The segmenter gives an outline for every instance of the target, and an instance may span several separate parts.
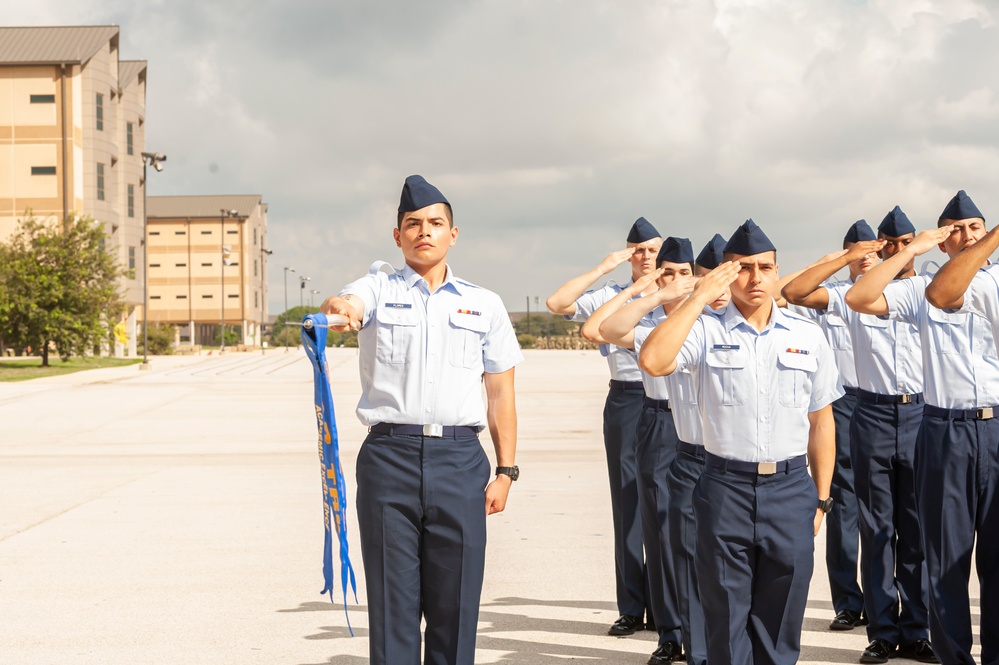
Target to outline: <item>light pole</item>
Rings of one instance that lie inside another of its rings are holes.
[[[263,238],[261,238],[260,284],[261,302],[261,317],[258,329],[258,337],[263,351],[263,326],[266,321],[267,317],[266,279],[265,274],[265,255],[269,256],[273,254],[273,250],[263,248]]]
[[[288,309],[288,303],[287,280],[288,272],[295,272],[295,268],[284,267],[284,309],[285,323],[282,328],[282,339],[285,345],[286,353],[287,351],[287,335],[286,331],[287,327]]]
[[[221,243],[221,267],[220,279],[221,299],[220,349],[219,354],[223,353],[225,349],[225,300],[226,298],[224,290],[224,269],[227,262],[226,254],[229,249],[225,244],[225,237],[224,222],[226,217],[235,218],[239,215],[235,209],[220,209]]]
[[[316,289],[312,289],[311,291],[310,289],[310,309],[315,307],[314,306],[314,295],[319,294],[320,290]]]
[[[143,192],[143,304],[143,335],[144,339],[143,350],[143,361],[139,369],[149,370],[148,355],[148,271],[149,267],[148,254],[148,231],[147,192],[147,164],[152,166],[157,172],[161,172],[163,168],[162,163],[167,160],[167,156],[160,153],[154,153],[142,152],[143,172],[142,186]]]
[[[303,296],[304,298],[305,283],[311,279],[310,277],[300,276],[300,307],[304,307]]]

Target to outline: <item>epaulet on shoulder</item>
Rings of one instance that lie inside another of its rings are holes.
[[[482,287],[459,277],[455,277],[454,280],[464,286],[477,289],[486,290]]]
[[[382,274],[384,275],[393,274],[397,271],[392,265],[385,261],[379,261],[372,262],[367,274],[375,276]]]

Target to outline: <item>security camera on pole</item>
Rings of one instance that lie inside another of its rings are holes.
[[[225,235],[224,222],[226,217],[234,218],[238,218],[238,211],[231,209],[224,209],[220,209],[221,243],[221,313],[220,336],[220,354],[224,352],[225,348],[225,306],[226,296],[224,286],[224,268],[232,262],[230,258],[232,246],[225,244]]]
[[[143,361],[139,368],[145,370],[149,369],[148,352],[148,273],[149,266],[148,253],[148,226],[147,197],[146,193],[147,189],[147,165],[151,165],[155,171],[160,172],[164,169],[162,163],[167,160],[167,156],[159,153],[142,152],[143,168],[142,186],[143,198],[143,319]]]

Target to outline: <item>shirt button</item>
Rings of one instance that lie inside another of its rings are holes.
[[[431,408],[427,407],[429,408],[426,408],[426,412],[429,413],[431,412]]]

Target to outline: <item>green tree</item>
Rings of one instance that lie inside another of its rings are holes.
[[[7,343],[23,348],[29,345],[40,350],[43,366],[48,366],[50,343],[63,359],[92,350],[108,338],[108,320],[123,307],[117,280],[124,274],[114,257],[104,251],[105,238],[102,226],[85,217],[70,217],[62,225],[29,217],[21,220],[8,242],[0,246],[0,328]]]

